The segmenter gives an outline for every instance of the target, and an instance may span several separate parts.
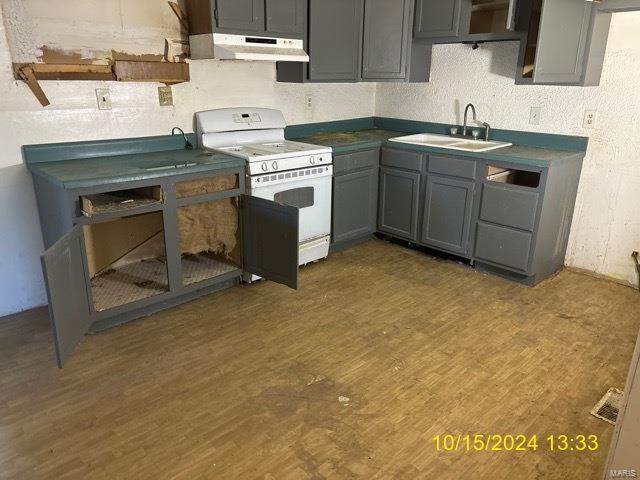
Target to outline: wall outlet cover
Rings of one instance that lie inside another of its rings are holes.
[[[540,125],[541,109],[541,107],[531,107],[530,111],[530,115],[529,124],[534,125]]]
[[[110,90],[107,88],[97,88],[95,91],[97,100],[98,110],[111,110],[112,108],[110,93]]]
[[[161,106],[173,106],[173,102],[172,87],[170,86],[162,86],[158,88],[159,104]]]
[[[585,110],[584,112],[583,123],[583,128],[587,129],[591,129],[595,128],[596,122],[596,110],[592,109],[590,110]]]
[[[312,110],[314,106],[314,100],[312,95],[310,94],[306,94],[305,97],[305,109],[308,110]]]

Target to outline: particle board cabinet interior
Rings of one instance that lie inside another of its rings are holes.
[[[377,148],[369,150],[334,156],[333,200],[332,205],[332,244],[337,245],[368,237],[376,231],[377,225],[379,162],[380,150]]]
[[[89,329],[100,330],[238,283],[243,271],[296,288],[298,269],[298,208],[244,195],[244,168],[210,174],[176,175],[159,179],[97,186],[81,190],[67,189],[34,175],[43,232],[47,232],[48,247],[42,258],[59,367],[63,365],[75,346]],[[132,209],[120,208],[119,198],[133,196],[146,200]],[[57,203],[56,197],[63,200],[58,204],[76,206],[51,217],[45,205]],[[55,230],[52,224],[66,215],[67,231]],[[87,215],[87,201],[93,210],[94,215]],[[104,203],[108,208],[104,213],[100,209]]]

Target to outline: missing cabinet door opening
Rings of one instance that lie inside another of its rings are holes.
[[[495,166],[488,166],[486,179],[491,182],[522,186],[532,188],[538,188],[540,184],[541,174],[540,172],[534,172],[530,171],[513,169]]]

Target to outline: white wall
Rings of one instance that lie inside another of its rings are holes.
[[[584,165],[566,262],[570,266],[581,268],[633,284],[638,282],[630,252],[640,249],[640,91],[637,84],[640,66],[640,11],[614,15],[608,44],[602,81],[599,87],[571,87],[515,86],[514,81],[518,46],[515,42],[486,44],[474,51],[467,45],[435,45],[431,81],[427,84],[377,84],[376,115],[446,123],[461,123],[462,110],[469,101],[476,105],[479,117],[497,128],[589,136],[590,142]],[[592,130],[582,129],[584,109],[597,109],[597,126]],[[543,107],[540,126],[529,125],[530,106]]]
[[[257,62],[245,63],[210,61],[198,61],[191,64],[192,82],[174,86],[174,107],[159,107],[157,103],[157,84],[102,82],[41,82],[52,106],[42,108],[23,82],[13,80],[10,55],[0,13],[0,206],[0,317],[46,303],[39,257],[42,251],[42,242],[31,178],[24,166],[20,148],[25,144],[168,134],[174,125],[193,132],[192,121],[194,111],[220,107],[250,105],[278,108],[284,111],[289,124],[374,116],[375,84],[296,85],[275,83],[275,64]],[[97,111],[94,88],[106,86],[111,89],[113,111]],[[308,93],[313,95],[315,106],[312,111],[304,110],[304,96]]]

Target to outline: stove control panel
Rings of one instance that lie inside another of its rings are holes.
[[[308,155],[299,157],[283,158],[278,160],[258,161],[248,163],[249,175],[259,175],[263,174],[309,167],[309,166],[332,165],[332,155],[328,153],[324,154]]]

